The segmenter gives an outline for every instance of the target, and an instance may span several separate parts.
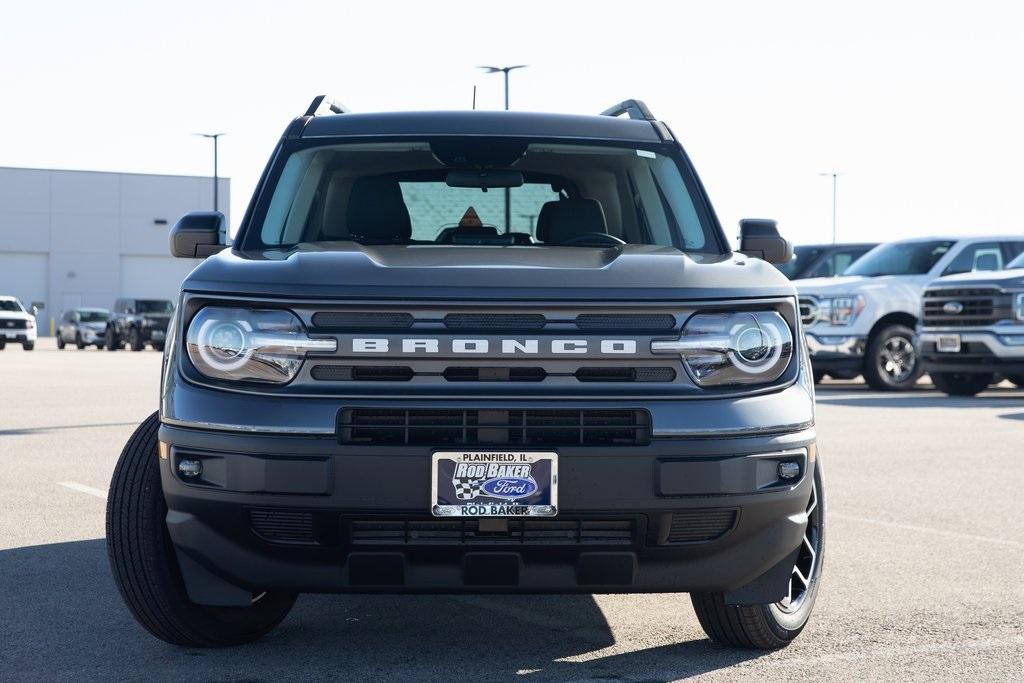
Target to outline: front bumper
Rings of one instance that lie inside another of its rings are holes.
[[[227,433],[163,425],[159,439],[170,446],[160,468],[168,510],[168,526],[192,599],[211,604],[230,604],[233,589],[243,596],[266,589],[305,592],[595,592],[730,591],[751,585],[788,561],[801,542],[816,457],[814,428],[764,436],[712,439],[657,439],[645,447],[559,447],[559,512],[556,529],[541,521],[530,531],[510,521],[507,529],[488,530],[430,517],[430,447],[374,447],[342,445],[333,437]],[[187,483],[175,471],[181,456],[201,457],[212,484]],[[800,476],[790,483],[777,478],[777,463],[783,459],[801,462]],[[762,603],[781,599],[784,583],[761,594]]]
[[[867,338],[863,336],[853,335],[831,335],[808,332],[804,335],[813,368],[817,371],[859,371],[862,366],[866,348]]]
[[[0,337],[7,342],[17,343],[32,342],[36,340],[37,334],[35,329],[27,329],[22,328],[18,329],[0,329]]]
[[[926,372],[975,373],[994,373],[1013,374],[1024,373],[1024,325],[1008,325],[981,329],[959,328],[929,328],[921,331],[918,337],[919,352]],[[960,336],[960,352],[939,352],[936,345],[940,336]]]

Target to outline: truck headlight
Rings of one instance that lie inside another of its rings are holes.
[[[337,350],[337,340],[309,338],[300,321],[292,312],[280,310],[259,310],[210,306],[200,310],[189,324],[186,343],[189,358],[199,372],[208,377],[225,380],[283,384],[294,378],[308,351],[333,352]]]
[[[1017,293],[1014,299],[1014,311],[1015,319],[1019,321],[1024,321],[1024,292],[1020,293]]]
[[[837,296],[820,300],[819,305],[821,309],[821,319],[828,321],[831,326],[846,326],[852,324],[865,307],[865,298],[860,294],[854,295]]]
[[[26,329],[34,329],[36,325],[35,320],[31,319],[27,319],[29,320],[26,320]]]
[[[793,354],[793,336],[784,318],[776,311],[751,311],[753,312],[703,313],[694,315],[685,323],[680,340],[652,342],[652,353],[679,353],[689,373],[697,385],[703,387],[762,384],[771,382],[779,378],[788,366]]]

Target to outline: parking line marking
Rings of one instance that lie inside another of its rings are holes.
[[[69,489],[97,497],[106,500],[108,496],[106,492],[92,487],[75,482],[56,482],[60,485]]]
[[[830,512],[828,516],[835,518],[905,530],[923,532],[955,538],[985,542],[1016,547],[1024,547],[1024,543],[1013,540],[982,536],[947,530],[863,517]]]

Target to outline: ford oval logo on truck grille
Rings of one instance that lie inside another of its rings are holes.
[[[530,496],[538,490],[538,486],[533,478],[507,477],[501,477],[488,480],[481,485],[481,488],[487,495],[514,500]]]
[[[951,301],[944,304],[942,310],[946,313],[951,315],[955,315],[959,314],[964,310],[964,306],[961,302],[955,301]]]

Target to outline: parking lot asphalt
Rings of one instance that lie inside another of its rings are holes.
[[[770,654],[719,648],[704,638],[685,595],[588,596],[303,596],[278,630],[256,644],[225,650],[186,650],[156,641],[134,624],[109,576],[104,539],[104,499],[116,458],[135,425],[156,408],[160,354],[67,349],[59,352],[47,338],[32,353],[10,346],[0,353],[0,679],[203,680],[341,679],[346,680],[666,680],[693,677],[710,680],[819,679],[924,680],[1022,680],[1024,671],[1024,393],[1005,384],[972,399],[951,399],[923,385],[910,394],[878,394],[855,382],[824,384],[818,394],[818,423],[828,499],[828,538],[822,590],[810,625],[792,647]]]

